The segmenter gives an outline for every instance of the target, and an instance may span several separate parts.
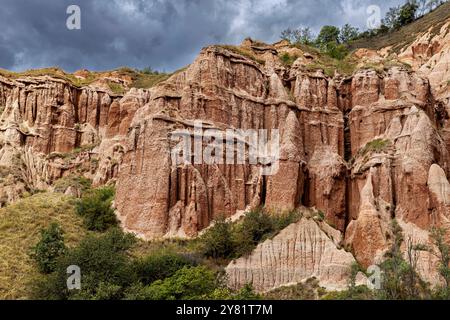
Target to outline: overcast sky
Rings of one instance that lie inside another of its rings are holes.
[[[383,15],[388,8],[404,2],[403,0],[38,0],[1,0],[0,15],[0,68],[9,69],[18,71],[33,68],[58,66],[70,72],[83,68],[94,70],[108,70],[123,66],[139,68],[150,66],[156,69],[169,72],[189,64],[203,46],[217,43],[238,44],[247,36],[267,42],[276,42],[282,30],[288,27],[310,27],[316,32],[325,24],[340,26],[346,23],[350,23],[362,29],[366,28],[367,15],[366,11],[369,5],[379,5]],[[77,4],[81,10],[81,30],[69,30],[66,26],[66,21],[69,16],[66,12],[68,5]]]

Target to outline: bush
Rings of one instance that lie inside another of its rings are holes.
[[[258,244],[272,237],[292,223],[297,222],[300,216],[296,211],[283,214],[271,214],[259,209],[248,212],[241,221],[235,224],[226,221],[222,218],[217,221],[214,225],[205,232],[201,239],[202,245],[202,253],[207,257],[218,259],[234,259],[250,253]]]
[[[54,183],[54,188],[55,192],[57,192],[64,193],[69,187],[73,187],[83,193],[89,190],[91,187],[92,181],[82,176],[72,175],[69,176],[65,177],[58,180]]]
[[[402,231],[396,220],[393,220],[391,227],[394,235],[394,240],[390,249],[385,255],[386,258],[380,266],[383,274],[382,288],[377,292],[380,298],[386,300],[405,300],[427,298],[429,294],[426,284],[422,281],[417,273],[416,264],[418,257],[416,254],[419,251],[423,250],[423,248],[408,245],[408,261],[405,260],[401,249],[401,246],[404,241]]]
[[[280,58],[284,65],[288,66],[292,66],[292,65],[298,58],[298,56],[296,55],[292,55],[292,56],[287,53],[285,53],[281,55]]]
[[[334,43],[339,44],[340,29],[334,26],[326,25],[327,26],[323,26],[318,36],[317,37],[316,42],[319,47],[323,49],[330,43]]]
[[[236,244],[235,249],[235,257],[238,257],[249,254],[258,244],[272,237],[292,223],[297,222],[300,216],[296,211],[282,214],[273,214],[260,210],[255,210],[250,212],[244,217],[243,221],[236,226],[234,234],[234,240]]]
[[[337,44],[334,42],[329,42],[325,47],[325,48],[324,52],[329,56],[333,58],[338,60],[342,60],[348,55],[349,51],[346,45],[342,44]]]
[[[104,235],[98,236],[88,235],[77,247],[68,250],[66,254],[57,260],[55,272],[36,282],[33,289],[34,293],[34,298],[41,299],[94,299],[109,296],[119,297],[123,289],[136,281],[136,278],[132,270],[132,266],[127,255],[127,251],[135,241],[135,237],[129,234],[124,234],[121,230],[113,228]],[[81,271],[81,290],[68,290],[66,282],[67,278],[67,267],[72,265],[79,266]],[[120,290],[116,289],[120,286]]]
[[[40,272],[46,274],[50,273],[54,271],[56,266],[56,260],[66,252],[66,247],[64,243],[64,238],[63,233],[60,227],[57,223],[52,223],[48,229],[41,230],[40,239],[36,246],[32,248],[31,256],[36,262]]]
[[[181,269],[186,266],[193,266],[192,262],[186,258],[180,255],[172,253],[159,253],[161,254],[152,255],[145,258],[137,260],[134,264],[134,271],[136,274],[139,281],[144,285],[148,285],[152,283],[157,280],[161,280],[171,276]]]
[[[105,187],[99,189],[93,190],[81,198],[76,205],[76,211],[83,219],[85,227],[89,230],[96,231],[106,231],[109,227],[117,225],[117,219],[113,209],[111,207],[114,196],[114,189],[111,187]]]
[[[214,272],[203,266],[197,267],[184,267],[178,271],[172,276],[163,280],[158,280],[146,287],[141,284],[137,284],[128,290],[125,297],[127,299],[152,300],[194,300],[203,299],[214,292],[217,285],[216,276]]]
[[[202,252],[204,256],[216,259],[221,258],[229,258],[233,256],[235,249],[235,245],[233,241],[233,235],[232,224],[221,217],[215,222],[213,226],[208,229],[201,238],[202,246]]]
[[[258,300],[262,298],[259,294],[255,293],[251,285],[247,284],[241,289],[236,292],[234,292],[228,288],[224,286],[217,288],[209,294],[203,297],[204,299],[211,300],[237,300],[241,301],[246,300]]]

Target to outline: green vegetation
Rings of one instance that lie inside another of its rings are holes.
[[[36,279],[33,283],[32,290],[32,297],[38,299],[56,299],[60,300],[73,299],[106,300],[110,299],[161,300],[186,299],[258,299],[249,285],[236,293],[225,286],[223,277],[212,269],[204,265],[198,265],[187,258],[178,254],[165,252],[136,259],[130,255],[130,250],[137,241],[132,235],[123,233],[120,229],[113,228],[101,235],[89,235],[80,242],[78,246],[67,250],[65,254],[57,260],[54,272]],[[68,290],[66,284],[67,275],[66,270],[69,265],[78,265],[82,271],[82,284],[80,290]]]
[[[118,229],[112,229],[105,234],[97,236],[93,235],[89,235],[80,242],[76,247],[69,249],[65,255],[58,259],[54,272],[35,281],[33,285],[33,297],[37,299],[115,299],[122,295],[123,288],[134,281],[134,276],[130,262],[127,255],[127,251],[134,244],[135,240],[133,236],[125,234]],[[66,285],[67,275],[67,268],[72,265],[78,265],[82,271],[82,286],[81,290],[68,290]]]
[[[275,236],[278,233],[292,223],[298,221],[301,217],[299,213],[295,211],[282,214],[271,214],[262,210],[255,210],[246,214],[242,220],[236,223],[226,222],[223,218],[216,221],[213,226],[208,229],[200,239],[202,253],[207,257],[218,259],[234,259],[248,254],[260,243]]]
[[[429,291],[426,285],[420,278],[417,272],[416,267],[418,257],[416,253],[427,249],[423,247],[414,245],[408,239],[408,261],[405,259],[401,250],[401,246],[404,241],[402,231],[395,219],[392,223],[392,228],[394,236],[394,240],[392,246],[389,251],[385,254],[385,261],[380,265],[383,276],[382,287],[378,294],[381,299],[396,300],[425,299],[429,297]]]
[[[365,286],[355,286],[356,274],[362,269],[355,264],[351,269],[351,279],[347,290],[339,292],[330,292],[324,295],[321,299],[344,300],[371,300],[375,299],[388,300],[446,299],[450,298],[449,297],[448,275],[450,274],[448,264],[450,262],[448,245],[444,243],[445,233],[442,229],[432,229],[431,235],[438,252],[434,252],[429,248],[422,244],[418,244],[409,239],[404,239],[402,231],[395,218],[391,223],[391,228],[393,235],[393,241],[389,250],[385,253],[384,260],[380,265],[381,283],[381,288],[373,291]],[[440,258],[439,272],[445,281],[445,285],[431,289],[428,284],[420,278],[417,270],[417,266],[419,255],[423,251],[428,251]]]
[[[53,152],[47,155],[47,160],[60,159],[64,160],[66,162],[64,163],[69,163],[77,158],[81,153],[88,152],[92,151],[98,144],[88,144],[73,149],[72,151],[64,153],[57,152]]]
[[[104,231],[113,226],[117,225],[117,219],[112,207],[112,203],[115,193],[113,187],[104,187],[102,188],[92,190],[84,195],[76,204],[76,211],[83,219],[85,227],[89,230],[94,231]]]
[[[177,71],[172,74],[163,73],[158,71],[154,71],[152,68],[148,67],[142,70],[141,71],[125,67],[121,67],[117,71],[119,74],[128,76],[132,79],[132,83],[131,87],[138,88],[147,89],[152,87],[168,79],[172,75],[180,71]]]
[[[248,58],[253,61],[259,64],[264,65],[265,63],[265,61],[256,57],[252,52],[251,50],[248,50],[244,48],[232,45],[221,45],[217,47],[219,47],[235,53],[243,56]]]
[[[41,230],[41,236],[39,241],[36,246],[32,248],[32,252],[31,256],[36,262],[40,272],[48,274],[54,271],[56,266],[56,259],[63,255],[66,251],[66,247],[64,243],[64,237],[62,231],[60,227],[57,223],[52,223],[48,229]]]
[[[325,290],[319,286],[319,281],[315,278],[310,278],[303,283],[299,283],[295,285],[282,287],[276,289],[268,292],[263,295],[263,299],[274,300],[316,300],[325,294]]]
[[[176,273],[176,272],[184,267],[192,267],[196,265],[194,261],[182,255],[167,251],[161,252],[152,254],[152,255],[137,259],[134,264],[134,270],[136,273],[138,280],[145,285],[149,285],[155,281],[160,280],[170,277]]]
[[[112,92],[117,95],[123,95],[125,92],[126,91],[122,84],[115,82],[109,81],[108,84],[109,87]]]
[[[86,233],[82,226],[82,219],[75,214],[74,202],[72,198],[58,193],[39,193],[17,201],[0,210],[0,299],[25,299],[30,297],[30,281],[39,275],[38,268],[30,255],[34,251],[30,248],[36,247],[41,235],[41,230],[47,230],[52,223],[58,223],[64,231],[64,238],[66,246],[70,247],[79,241]]]
[[[14,72],[0,69],[0,75],[8,78],[17,79],[23,77],[27,77],[48,76],[66,81],[70,83],[75,87],[80,88],[91,84],[108,74],[114,73],[118,76],[127,76],[131,78],[131,87],[144,89],[153,87],[159,83],[168,79],[173,74],[169,74],[156,71],[150,68],[146,68],[142,70],[137,70],[125,67],[110,71],[100,72],[89,72],[88,70],[86,75],[82,77],[78,77],[72,74],[64,72],[61,68],[53,67],[51,68],[29,70],[22,72]],[[114,94],[121,95],[125,93],[126,89],[122,84],[108,80],[108,85]]]
[[[438,269],[441,276],[445,282],[445,286],[436,289],[435,295],[437,299],[450,299],[450,246],[445,242],[446,231],[441,228],[433,228],[431,232],[431,236],[432,240],[438,251],[439,252],[432,252],[439,260],[439,265]]]
[[[391,143],[390,140],[381,139],[377,139],[368,143],[359,151],[359,155],[363,156],[367,154],[374,153],[378,153],[383,151],[388,147],[392,144]]]
[[[403,48],[413,42],[421,32],[425,32],[431,29],[431,33],[434,34],[438,32],[450,15],[450,3],[444,3],[444,1],[424,0],[414,1],[419,6],[416,12],[415,19],[411,23],[404,25],[400,28],[399,26],[403,24],[410,10],[407,2],[403,14],[402,21],[398,21],[400,11],[399,7],[393,8],[388,12],[379,29],[362,32],[358,38],[350,43],[350,49],[365,48],[377,50],[388,47],[392,47],[393,51],[397,53]]]
[[[53,185],[55,193],[56,192],[64,193],[69,187],[72,187],[81,192],[82,194],[87,191],[91,188],[92,182],[91,180],[79,175],[71,174],[71,175],[58,179]]]
[[[303,28],[293,29],[289,28],[282,31],[281,34],[280,38],[288,41],[292,44],[298,45],[299,44],[308,45],[312,45],[314,41],[312,32],[311,32],[310,28]]]
[[[450,10],[450,5],[441,0],[407,0],[403,5],[392,8],[388,11],[379,28],[361,32],[356,28],[348,24],[346,24],[340,28],[329,25],[323,26],[318,35],[314,37],[309,28],[302,28],[294,29],[288,28],[282,31],[280,38],[288,41],[294,46],[306,45],[317,48],[321,53],[326,55],[331,58],[341,61],[348,57],[349,53],[358,48],[366,48],[377,49],[392,46],[395,52],[406,45],[416,39],[418,33],[426,31],[432,27],[433,32],[437,32],[449,16]],[[287,56],[283,61],[288,62]],[[434,10],[439,7],[439,10]]]
[[[288,66],[292,66],[292,64],[300,57],[296,55],[290,55],[287,53],[285,53],[281,55],[280,58],[284,65]]]

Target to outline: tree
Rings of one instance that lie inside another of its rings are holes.
[[[82,197],[76,204],[76,211],[83,218],[86,229],[94,231],[106,231],[108,228],[117,224],[117,219],[114,211],[112,207],[112,203],[114,196],[114,189],[110,187],[105,187],[99,189],[93,190]]]
[[[134,289],[132,294],[128,293],[126,297],[130,299],[155,300],[199,300],[213,293],[217,286],[217,278],[215,273],[203,266],[199,266],[197,267],[184,267],[176,272],[174,275],[163,280],[158,280],[146,287],[142,286],[138,286]]]
[[[66,254],[56,261],[55,271],[43,279],[37,279],[33,287],[33,298],[40,299],[55,299],[59,300],[72,299],[107,299],[108,297],[112,299],[118,299],[123,293],[124,288],[136,282],[136,277],[127,252],[135,242],[135,236],[123,233],[119,228],[112,228],[106,233],[99,236],[89,235],[83,239],[79,245],[73,248],[67,250]],[[67,268],[72,265],[77,265],[81,271],[81,290],[68,290],[67,285]]]
[[[186,266],[192,266],[195,264],[183,256],[169,252],[153,254],[145,258],[138,260],[134,262],[134,269],[140,282],[145,285],[149,285],[153,282],[157,280],[161,280],[165,278],[169,277],[176,273],[177,271]]]
[[[64,238],[63,233],[60,227],[57,223],[53,223],[46,229],[41,230],[40,240],[32,250],[31,256],[36,262],[40,272],[43,273],[48,274],[54,271],[56,266],[57,259],[65,254],[67,249],[64,243]]]
[[[348,43],[351,41],[356,39],[359,35],[358,28],[353,27],[349,24],[345,24],[341,29],[340,31],[339,40],[342,43]]]
[[[416,267],[418,258],[417,251],[422,251],[426,249],[421,245],[415,245],[409,238],[407,245],[408,262],[405,260],[401,249],[401,246],[404,241],[402,231],[396,220],[392,220],[391,228],[394,235],[394,240],[390,249],[385,255],[386,259],[380,266],[382,270],[383,274],[382,288],[379,292],[380,298],[390,300],[403,300],[425,298],[429,295],[427,286],[417,273]]]
[[[215,259],[220,258],[228,258],[233,255],[235,250],[233,241],[232,236],[232,225],[230,222],[226,221],[224,217],[221,217],[213,223],[215,224],[207,230],[202,237],[203,249],[203,253],[206,257],[210,257]]]
[[[322,28],[316,40],[317,44],[321,47],[328,45],[330,43],[334,43],[338,44],[339,42],[340,31],[338,27],[328,25],[323,27]]]
[[[437,247],[438,252],[432,252],[438,258],[440,262],[439,267],[439,272],[444,280],[446,285],[445,290],[447,299],[449,297],[450,289],[450,247],[445,241],[446,231],[442,228],[433,228],[431,231],[431,237],[435,246]]]
[[[398,27],[404,26],[412,22],[416,19],[416,14],[419,6],[418,5],[415,1],[409,1],[403,5],[400,9],[398,18],[397,23]]]
[[[305,28],[291,29],[289,28],[282,31],[280,38],[288,41],[292,44],[302,44],[309,45],[313,43],[313,36],[311,30],[307,27]]]
[[[398,19],[400,12],[400,7],[391,7],[393,8],[389,8],[388,12],[386,13],[385,17],[382,22],[382,24],[389,28],[391,30],[397,28],[398,28]]]

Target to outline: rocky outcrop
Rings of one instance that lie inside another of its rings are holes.
[[[122,142],[135,112],[147,102],[150,94],[142,90],[131,90],[124,96],[118,96],[106,91],[97,91],[89,87],[77,88],[68,81],[48,76],[12,79],[0,77],[0,105],[3,111],[0,120],[0,165],[7,167],[21,168],[22,176],[10,182],[14,185],[14,196],[7,196],[9,202],[16,199],[25,191],[48,188],[54,181],[64,176],[77,172],[93,179],[96,184],[103,184],[117,176],[118,166],[121,162]],[[10,188],[5,186],[1,191],[8,193]]]
[[[195,237],[219,216],[230,217],[251,208],[264,206],[274,213],[308,207],[323,213],[324,223],[303,219],[260,246],[251,256],[240,259],[228,268],[236,288],[251,279],[260,291],[315,276],[324,283],[344,285],[345,270],[354,259],[365,267],[380,262],[393,241],[392,220],[397,220],[409,240],[432,246],[428,231],[435,226],[448,228],[449,209],[450,139],[449,131],[450,93],[448,82],[449,23],[444,23],[438,32],[429,30],[397,54],[387,48],[377,51],[362,49],[355,52],[356,70],[349,76],[321,68],[318,53],[307,53],[284,42],[266,45],[246,40],[242,46],[211,46],[204,48],[192,64],[151,89],[131,89],[122,94],[115,94],[104,85],[118,74],[110,74],[90,85],[79,88],[67,79],[52,76],[0,77],[0,204],[5,205],[26,192],[50,188],[57,179],[75,174],[92,179],[95,185],[116,183],[115,207],[123,228],[146,239],[170,237]],[[421,252],[418,268],[430,282],[437,283],[440,277],[429,272],[437,262],[431,256]],[[267,134],[270,151],[278,150],[278,159],[268,157],[265,148],[256,148],[258,143],[246,136],[250,132]],[[291,66],[284,65],[279,57],[283,53],[299,57]],[[342,243],[322,231],[327,228],[335,229]],[[132,80],[120,76],[117,81],[128,87]],[[366,67],[366,63],[381,63],[383,68]],[[86,71],[81,71],[73,77],[86,78]],[[69,194],[80,195],[77,190],[63,190]],[[180,148],[182,141],[188,141],[187,148]]]
[[[240,258],[232,262],[227,266],[226,271],[230,285],[234,288],[240,288],[246,284],[251,284],[259,292],[267,291],[282,286],[303,282],[313,277],[319,280],[320,285],[330,290],[340,290],[347,287],[349,280],[349,274],[351,265],[356,262],[351,253],[345,251],[338,246],[342,236],[339,231],[328,228],[329,234],[322,230],[320,223],[311,218],[304,217],[300,221],[289,226],[272,239],[266,241],[259,245],[249,256]]]

